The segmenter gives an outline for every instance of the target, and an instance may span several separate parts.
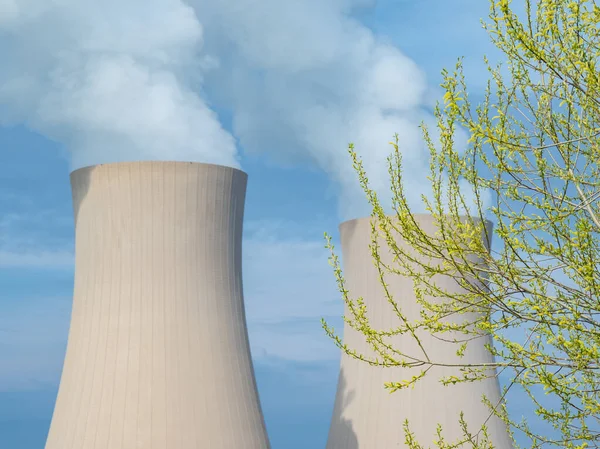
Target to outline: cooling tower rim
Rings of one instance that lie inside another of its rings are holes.
[[[373,216],[365,216],[351,219],[341,222],[338,226],[338,230],[341,232],[343,228],[356,226],[363,223],[370,223],[370,220],[374,218]],[[426,213],[412,213],[418,223],[422,224],[428,221],[432,221],[433,217],[432,214]],[[493,227],[493,222],[488,219],[484,219],[485,224],[487,228]],[[467,220],[470,216],[461,214],[459,217],[462,220]],[[473,220],[477,222],[482,220],[478,217],[472,216]],[[388,217],[394,217],[394,215],[388,215]]]
[[[246,172],[240,169],[231,166],[219,164],[189,161],[167,160],[132,160],[130,161],[125,161],[93,164],[73,169],[69,174],[72,176],[79,172],[81,172],[105,166],[114,167],[120,167],[146,165],[146,166],[151,165],[159,166],[164,165],[172,165],[181,166],[188,165],[210,167],[217,169],[228,170],[239,173],[245,176],[248,176]]]

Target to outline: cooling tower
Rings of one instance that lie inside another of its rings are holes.
[[[254,376],[244,311],[241,265],[241,236],[247,175],[239,170],[213,165],[182,162],[133,162],[101,165],[79,169],[71,174],[75,220],[76,262],[73,308],[64,367],[46,449],[265,449],[269,447]]]
[[[504,422],[490,415],[489,408],[480,401],[484,393],[494,404],[501,398],[499,384],[495,378],[473,383],[463,383],[445,387],[439,383],[440,376],[461,375],[456,368],[435,367],[412,388],[391,393],[383,387],[385,382],[407,380],[420,373],[421,369],[376,367],[342,354],[338,386],[327,449],[386,449],[406,447],[403,423],[407,418],[418,443],[426,447],[435,447],[437,423],[441,423],[446,443],[456,442],[463,434],[459,425],[459,415],[462,410],[471,432],[475,435],[485,421],[492,441],[497,449],[511,449],[512,444]],[[401,324],[384,294],[369,248],[371,240],[370,217],[345,222],[340,225],[341,243],[346,285],[352,298],[363,297],[368,309],[367,313],[375,329],[395,329]],[[483,345],[491,342],[491,338],[481,338],[471,343],[462,359],[456,355],[457,344],[440,342],[429,334],[419,333],[421,341],[432,361],[449,363],[492,362],[493,358]],[[412,279],[390,274],[385,277],[389,290],[406,316],[411,320],[419,319],[419,308],[414,295]],[[346,324],[344,328],[344,342],[359,353],[370,356],[374,355],[363,336]],[[412,336],[395,336],[392,345],[410,356],[422,356]],[[430,215],[416,215],[417,223],[432,236],[435,231],[435,222]],[[459,292],[460,287],[448,278],[441,278],[437,285],[449,291]],[[380,246],[381,259],[389,263],[392,258],[383,240]],[[408,250],[409,246],[398,241],[399,245]],[[350,317],[347,307],[345,314]]]

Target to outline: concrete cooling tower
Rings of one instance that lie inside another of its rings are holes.
[[[490,414],[488,407],[480,401],[484,393],[494,404],[500,399],[500,389],[496,377],[475,383],[463,383],[445,387],[439,383],[440,376],[461,375],[456,368],[435,367],[412,388],[391,393],[383,387],[385,382],[407,380],[420,373],[420,369],[375,367],[342,354],[338,386],[327,449],[388,449],[406,447],[403,423],[407,418],[418,443],[425,447],[435,447],[437,423],[441,423],[446,443],[454,443],[464,435],[458,423],[461,410],[470,430],[475,435],[485,421],[491,440],[497,449],[511,449],[512,444],[504,422]],[[401,324],[384,294],[369,248],[371,238],[370,217],[343,222],[340,227],[344,274],[351,297],[355,299],[362,296],[368,308],[368,315],[375,329],[393,329]],[[420,333],[420,338],[431,360],[449,363],[470,363],[492,362],[493,358],[483,345],[492,342],[490,338],[480,338],[470,343],[463,359],[456,356],[457,344],[441,342],[430,334]],[[411,320],[419,319],[419,307],[414,296],[412,280],[398,275],[387,275],[386,280],[389,289],[405,315]],[[363,336],[346,324],[344,330],[344,341],[349,347],[369,356],[373,355]],[[410,356],[422,356],[412,336],[396,336],[393,345]],[[435,233],[435,222],[430,215],[415,215],[422,229],[431,235]],[[458,285],[446,277],[436,283],[448,291],[460,291]],[[380,248],[381,258],[389,263],[391,259],[386,244],[382,242]],[[409,246],[399,241],[399,245],[408,250]]]
[[[133,162],[91,166],[71,173],[76,233],[76,260],[73,308],[64,368],[46,449],[265,449],[269,447],[254,376],[244,311],[241,265],[241,236],[247,175],[239,170],[221,166],[181,162]]]

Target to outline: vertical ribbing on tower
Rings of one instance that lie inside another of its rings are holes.
[[[484,394],[494,404],[500,400],[500,390],[497,378],[493,377],[480,382],[464,383],[445,387],[438,382],[442,376],[461,375],[455,367],[434,367],[414,387],[391,393],[384,389],[384,382],[407,380],[420,373],[420,368],[376,367],[342,353],[338,387],[328,441],[326,449],[389,449],[406,447],[403,424],[407,418],[419,444],[434,447],[437,423],[441,423],[447,443],[453,443],[463,436],[458,422],[461,410],[470,429],[476,433],[485,421],[492,441],[497,449],[511,449],[512,445],[505,423],[495,416],[490,416],[490,409],[481,401]],[[390,330],[400,327],[401,321],[387,300],[369,248],[371,240],[371,218],[362,218],[341,223],[340,228],[344,275],[351,298],[363,297],[372,328]],[[458,345],[441,341],[422,331],[419,336],[431,360],[435,362],[458,363],[491,363],[494,359],[484,345],[492,343],[488,334],[470,342],[463,358],[456,355]],[[385,279],[391,294],[409,320],[418,320],[420,307],[416,300],[412,279],[395,274],[388,274]],[[343,342],[360,354],[375,356],[363,335],[345,324]],[[398,335],[391,340],[392,346],[409,355],[424,358],[412,335]],[[428,235],[435,235],[436,225],[433,216],[418,213],[415,217],[419,225]],[[436,284],[450,292],[461,292],[461,287],[449,277],[440,277]],[[383,240],[380,244],[380,256],[387,265],[393,261],[386,244]],[[398,238],[397,244],[412,254],[410,246]],[[347,306],[345,314],[351,317]],[[489,373],[492,377],[495,373],[492,368]],[[490,236],[491,224],[487,224]]]
[[[71,176],[76,232],[75,285],[71,323],[62,377],[46,449],[267,449],[269,445],[255,381],[245,318],[241,271],[242,231],[247,174],[236,169],[216,165],[180,162],[131,162],[93,166],[74,171]]]

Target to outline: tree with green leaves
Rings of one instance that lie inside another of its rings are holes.
[[[492,1],[489,22],[484,24],[495,46],[506,56],[505,64],[494,67],[484,57],[490,76],[483,101],[475,107],[470,103],[460,58],[454,72],[443,71],[444,100],[434,110],[440,137],[434,141],[424,124],[421,129],[430,152],[432,197],[422,196],[423,205],[441,229],[434,237],[420,230],[409,204],[402,175],[402,144],[396,136],[389,162],[393,210],[387,212],[376,192],[372,190],[360,159],[352,145],[348,148],[362,187],[372,207],[373,226],[372,251],[374,262],[386,276],[409,276],[414,280],[415,294],[424,311],[422,318],[396,330],[409,338],[415,328],[439,335],[460,332],[465,338],[455,339],[458,356],[471,341],[483,332],[492,335],[495,372],[509,373],[510,380],[504,387],[504,394],[517,388],[527,393],[537,416],[533,417],[554,427],[553,437],[534,430],[533,422],[512,420],[504,407],[490,407],[516,433],[521,432],[528,437],[532,447],[555,446],[571,448],[600,447],[600,207],[597,200],[600,196],[600,74],[597,67],[600,55],[600,7],[590,0],[525,0],[525,14],[518,15],[509,0]],[[416,374],[409,379],[395,379],[384,386],[394,391],[417,383],[436,360],[409,360],[398,348],[390,352],[387,332],[370,326],[364,299],[353,299],[347,289],[330,237],[326,237],[338,285],[350,312],[344,320],[366,338],[376,357],[369,357],[346,346],[333,328],[323,321],[325,331],[346,354],[377,366],[411,366]],[[487,375],[486,367],[461,366],[463,375],[452,382],[473,382]],[[459,293],[446,291],[434,282],[435,274],[455,277],[464,289]],[[464,327],[442,317],[478,311],[477,320]],[[492,251],[476,236],[485,234],[484,219],[495,222]],[[469,136],[467,148],[455,148],[456,133],[463,129]],[[535,390],[541,386],[555,405],[543,404]],[[383,249],[394,254],[394,262],[385,264],[380,256]],[[510,330],[517,329],[525,335],[517,342]],[[410,245],[410,252],[397,243],[399,237]],[[389,296],[390,309],[402,300]],[[483,198],[487,195],[493,199],[487,205]],[[485,263],[472,265],[474,259]],[[413,448],[419,443],[408,440]]]

